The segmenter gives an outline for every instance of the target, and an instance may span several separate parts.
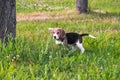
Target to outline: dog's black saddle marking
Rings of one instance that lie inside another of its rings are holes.
[[[80,43],[82,43],[82,36],[88,36],[90,34],[85,33],[87,34],[80,34],[72,32],[68,32],[70,33],[66,33],[67,43],[70,44],[74,44],[79,40]]]

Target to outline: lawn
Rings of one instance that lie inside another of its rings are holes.
[[[48,14],[54,18],[27,21],[27,20],[22,21],[17,21],[17,35],[15,40],[13,43],[10,39],[8,44],[6,47],[1,41],[0,44],[0,80],[119,80],[120,78],[120,23],[120,1],[118,0],[89,0],[89,10],[88,14],[80,14],[80,15],[75,12],[75,0],[61,0],[63,1],[57,0],[17,0],[16,5],[17,15],[22,14],[28,15],[33,13],[36,12]],[[69,48],[65,50],[63,46],[64,45],[56,45],[53,39],[48,30],[51,27],[59,27],[64,29],[65,31],[70,32],[85,33],[89,33],[97,37],[96,39],[92,39],[88,37],[84,37],[83,40],[83,45],[85,48],[85,52],[83,55],[78,48],[76,52],[74,52],[68,56],[68,54],[71,49]],[[54,17],[54,15],[58,17],[56,20]],[[63,18],[59,18],[59,15],[60,16],[64,16]]]

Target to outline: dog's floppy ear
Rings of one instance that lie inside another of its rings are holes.
[[[60,35],[61,33],[60,38],[63,39],[64,39],[66,35],[65,36],[65,31],[62,29],[60,29]]]

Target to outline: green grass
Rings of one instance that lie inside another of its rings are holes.
[[[46,0],[17,0],[16,5],[17,9],[16,7],[18,13],[24,12],[24,13],[39,12],[47,11],[52,12],[61,12],[63,10],[67,10],[74,9],[76,5],[74,4],[76,4],[76,0],[48,0],[50,1]],[[102,10],[106,12],[111,12],[111,11],[115,13],[120,13],[120,4],[119,6],[120,2],[119,0],[90,0],[88,1],[89,7],[89,9],[92,10]]]
[[[60,11],[65,9],[69,9],[75,6],[75,1],[71,0],[72,1],[66,0],[61,0],[63,1],[57,0],[48,0],[50,1],[46,0],[18,0],[17,3],[17,12],[26,12],[24,13],[34,12],[49,11]]]
[[[67,18],[54,20],[54,19],[43,20],[25,21],[21,21],[17,22],[17,35],[15,40],[13,43],[10,39],[8,44],[6,47],[1,41],[0,44],[0,80],[119,80],[120,78],[120,44],[120,13],[119,9],[118,0],[114,0],[113,4],[112,2],[111,4],[112,0],[98,1],[99,0],[95,1],[90,0],[89,3],[91,3],[90,5],[91,13],[90,11],[87,15],[85,14],[79,15],[77,14],[73,16],[69,15]],[[78,48],[76,52],[75,52],[68,56],[68,54],[71,49],[69,48],[65,50],[63,46],[64,45],[56,45],[53,39],[48,30],[51,27],[59,27],[64,29],[68,32],[73,31],[79,33],[89,33],[97,37],[96,39],[92,39],[88,37],[84,37],[83,40],[83,44],[85,48],[85,52],[83,55]],[[60,5],[64,7],[68,7],[68,11],[70,8],[74,8],[74,6],[73,2],[76,2],[74,1],[72,2],[68,0],[62,0],[61,2],[58,0],[52,2],[45,0],[39,0],[41,1],[33,0],[29,1],[27,0],[23,0],[23,2],[27,2],[22,5],[21,6],[22,1],[18,0],[17,3],[17,12],[20,13],[30,13],[34,11],[35,10],[35,12],[39,11],[39,7],[34,9],[32,5],[30,9],[27,5],[31,4],[31,5],[36,2],[50,4],[48,5],[56,7]],[[109,11],[105,13],[93,12],[91,11],[96,9],[101,9],[99,10]],[[53,14],[58,13],[62,12],[62,11],[66,13],[63,8],[59,11],[60,10],[53,10]],[[48,11],[46,10],[41,10],[41,11],[50,12],[49,8]],[[114,7],[108,5],[113,5],[116,4]],[[63,2],[65,4],[57,4]],[[100,6],[104,4],[106,5],[102,6]],[[47,7],[44,8],[47,9]]]

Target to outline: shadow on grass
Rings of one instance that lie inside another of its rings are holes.
[[[118,18],[119,17],[120,19],[120,13],[109,12],[105,11],[107,12],[99,11],[89,11],[88,14],[90,14],[94,16],[98,17],[98,16],[102,18],[110,17],[114,17]]]

